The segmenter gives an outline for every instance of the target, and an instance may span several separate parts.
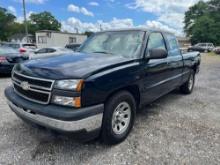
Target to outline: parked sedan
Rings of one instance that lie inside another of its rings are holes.
[[[36,49],[37,48],[35,44],[27,43],[22,43],[8,42],[4,42],[0,44],[3,46],[8,47],[15,49],[19,52],[23,54],[28,54],[34,52]]]
[[[50,48],[45,48],[39,49],[33,53],[31,54],[30,55],[30,59],[35,59],[48,57],[61,55],[65,53],[65,54],[68,53],[73,53],[73,51],[69,49],[60,47],[52,47]]]
[[[77,49],[82,45],[78,44],[69,44],[64,47],[72,50],[75,51],[79,50]]]
[[[216,54],[220,54],[220,47],[216,47],[214,50],[214,51]]]
[[[18,63],[22,62],[28,59],[28,56],[25,55],[17,52],[17,51],[11,48],[5,47],[0,47],[0,74],[10,74],[14,65]]]
[[[213,43],[199,43],[193,46],[188,48],[189,53],[191,51],[205,52],[209,52],[213,51],[214,47]]]

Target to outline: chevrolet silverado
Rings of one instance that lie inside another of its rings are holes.
[[[170,33],[156,30],[140,29],[121,29],[98,32],[89,37],[81,46],[77,52],[48,58],[32,60],[18,64],[13,68],[12,77],[12,85],[6,88],[5,93],[8,103],[11,109],[17,116],[26,121],[51,129],[57,130],[63,132],[82,132],[88,134],[95,131],[105,144],[115,144],[124,140],[130,132],[133,126],[137,110],[144,105],[150,103],[177,88],[184,94],[189,94],[193,91],[196,73],[199,71],[200,61],[200,56],[199,52],[190,52],[184,54],[180,51],[176,37]]]

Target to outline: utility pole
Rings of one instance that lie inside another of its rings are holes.
[[[28,43],[28,28],[27,24],[26,13],[25,0],[23,0],[23,10],[24,18],[25,32],[26,38]]]
[[[100,31],[103,31],[101,22],[100,25]]]
[[[76,27],[75,26],[75,30],[77,34],[79,33],[79,29]]]

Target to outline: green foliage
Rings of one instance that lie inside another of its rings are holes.
[[[215,44],[215,45],[219,45],[220,43],[220,1],[218,0],[212,0],[208,2],[199,1],[198,3],[191,7],[189,9],[185,14],[185,18],[184,22],[185,24],[184,29],[186,33],[191,39],[192,43],[205,42],[211,42]]]
[[[0,7],[0,40],[6,40],[9,35],[11,35],[11,31],[10,30],[12,27],[14,23],[14,21],[16,17],[12,14],[6,11],[8,10],[5,9]]]
[[[60,31],[61,25],[61,23],[57,21],[55,17],[49,12],[44,11],[44,12],[36,14],[31,14],[30,19],[30,24],[32,24],[35,31],[36,30],[51,30]]]
[[[36,14],[31,14],[30,18],[31,19],[27,21],[28,25],[28,30],[29,34],[31,34],[35,35],[35,32],[39,30],[51,30],[60,31],[61,25],[61,23],[50,13],[45,11],[45,12],[40,13]],[[15,16],[10,13],[4,8],[1,8],[0,6],[0,40],[5,41],[11,36],[14,34],[21,33],[25,34],[24,28],[24,24],[22,23],[15,22],[16,18]]]
[[[90,36],[95,33],[88,31],[87,31],[83,34],[87,35],[88,38]]]

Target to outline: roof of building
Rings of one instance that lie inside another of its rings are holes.
[[[22,33],[17,33],[9,37],[9,40],[15,39],[16,40],[22,40],[25,36],[26,38],[26,35]],[[28,33],[28,37],[33,37],[33,35],[29,34]]]
[[[84,35],[86,34],[76,33],[64,32],[60,31],[48,30],[38,30],[40,31],[36,31],[36,33],[40,32],[51,33],[56,33],[65,34],[78,35]]]
[[[190,38],[186,37],[177,36],[177,39],[180,41],[190,41]]]

